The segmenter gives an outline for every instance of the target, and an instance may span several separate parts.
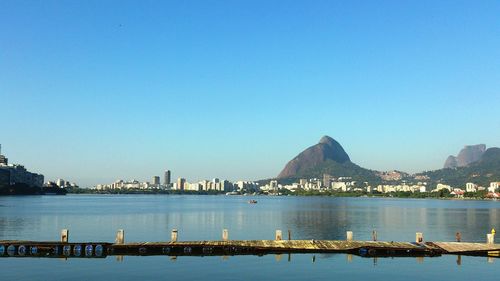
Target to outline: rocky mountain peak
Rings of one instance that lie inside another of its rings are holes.
[[[322,137],[319,142],[321,145],[321,143],[324,144],[332,146],[336,143],[337,143],[334,139],[329,136],[326,135]]]
[[[449,168],[464,167],[469,165],[480,160],[486,150],[486,144],[478,144],[476,145],[467,145],[461,150],[457,156],[449,156],[445,162],[444,168]]]
[[[294,177],[314,168],[315,167],[329,160],[339,163],[351,162],[349,157],[341,145],[334,139],[328,136],[324,136],[320,139],[319,143],[308,148],[303,151],[290,161],[287,164],[278,176],[278,178],[285,178]]]

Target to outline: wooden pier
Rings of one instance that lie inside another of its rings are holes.
[[[125,243],[125,233],[123,229],[118,229],[114,243],[104,242],[69,242],[69,230],[63,229],[61,233],[60,241],[50,242],[6,240],[0,241],[0,257],[50,257],[75,258],[79,257],[92,258],[103,258],[107,256],[114,256],[137,255],[141,256],[156,255],[181,256],[246,255],[285,254],[300,253],[346,253],[369,257],[388,256],[392,257],[401,256],[437,256],[447,254],[500,257],[500,244],[494,244],[494,228],[491,234],[487,234],[487,243],[439,242],[423,242],[423,233],[417,232],[415,242],[392,242],[377,241],[377,235],[375,229],[372,234],[373,241],[357,241],[353,240],[354,235],[352,231],[346,231],[346,240],[291,240],[291,231],[288,231],[288,240],[283,240],[281,230],[276,230],[275,240],[229,240],[229,231],[223,228],[221,241],[178,241],[178,229],[172,229],[170,242],[145,242]],[[461,241],[461,235],[457,231],[457,241]]]
[[[369,257],[388,256],[394,257],[411,256],[436,256],[448,254],[482,256],[498,257],[500,253],[500,244],[449,242],[426,242],[422,243],[402,242],[318,240],[257,240],[199,241],[126,243],[88,242],[54,242],[20,241],[5,240],[0,242],[0,257],[26,257],[101,258],[108,256],[118,256],[133,255],[137,256],[164,255],[172,256],[257,255],[295,253],[346,253]]]

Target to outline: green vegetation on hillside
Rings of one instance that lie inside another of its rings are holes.
[[[484,186],[489,186],[490,182],[495,181],[500,181],[500,148],[489,148],[483,155],[482,159],[469,165],[470,166],[455,168],[448,168],[432,171],[425,172],[420,174],[430,177],[430,183],[445,183],[457,187],[465,187],[466,182],[472,182]]]
[[[324,174],[327,174],[333,177],[348,177],[352,178],[352,181],[362,182],[379,183],[383,181],[379,178],[374,171],[363,168],[351,162],[339,163],[332,160],[327,160],[324,162],[319,164],[312,168],[308,169],[294,177],[287,178],[278,180],[283,184],[289,184],[295,182],[302,178],[308,179],[315,178],[322,179]]]

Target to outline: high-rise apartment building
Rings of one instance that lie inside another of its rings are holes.
[[[0,165],[8,165],[8,158],[7,158],[3,155],[1,153],[1,143],[0,145]]]
[[[171,172],[170,170],[166,170],[164,174],[164,184],[165,186],[169,186],[171,183]]]
[[[182,178],[178,178],[177,183],[177,189],[180,190],[184,190],[186,181],[186,179]]]
[[[154,176],[153,179],[153,184],[156,185],[160,185],[160,177],[158,176]]]

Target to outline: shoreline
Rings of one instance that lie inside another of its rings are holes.
[[[147,192],[139,193],[135,192],[127,193],[128,192],[120,193],[74,193],[68,192],[67,195],[105,195],[109,196],[124,195],[140,195],[163,196],[167,196],[171,195],[176,196],[184,195],[193,196],[207,196],[248,197],[320,197],[343,198],[365,198],[374,199],[378,198],[395,199],[422,199],[426,200],[431,199],[436,200],[459,201],[500,201],[493,198],[467,197],[465,198],[443,197],[416,197],[394,196],[376,196],[358,195],[360,196],[352,195],[339,196],[331,195],[320,195],[314,194],[306,195],[302,194],[292,195],[279,195],[257,194],[243,194],[227,195],[224,193],[209,193],[187,192],[177,192],[163,193]]]

